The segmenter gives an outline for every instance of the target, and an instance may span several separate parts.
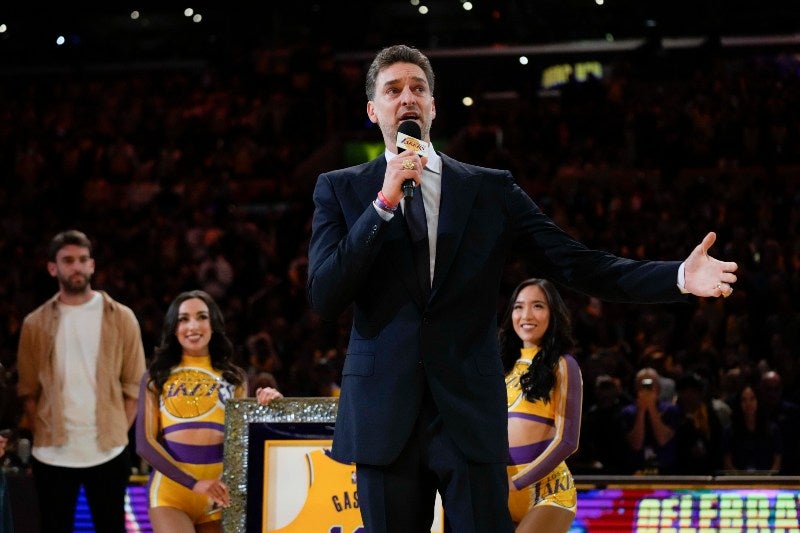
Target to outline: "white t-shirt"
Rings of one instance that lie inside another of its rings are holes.
[[[32,454],[37,460],[50,465],[73,467],[89,467],[104,463],[117,456],[125,447],[121,446],[104,453],[98,447],[96,417],[96,374],[103,309],[103,301],[100,293],[94,292],[93,297],[86,303],[79,305],[59,304],[60,319],[55,341],[55,371],[61,375],[64,388],[62,392],[67,440],[64,446],[33,447]]]

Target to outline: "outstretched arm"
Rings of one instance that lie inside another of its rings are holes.
[[[692,252],[684,262],[685,274],[684,290],[696,296],[707,297],[730,296],[733,290],[732,285],[738,279],[734,273],[738,267],[736,263],[721,261],[708,255],[708,251],[715,241],[717,235],[713,232],[709,232],[698,246]]]

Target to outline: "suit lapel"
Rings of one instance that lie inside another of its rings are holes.
[[[441,196],[435,265],[431,297],[435,297],[437,289],[441,286],[451,267],[462,239],[467,222],[479,188],[478,179],[458,166],[457,162],[440,153],[443,161]]]

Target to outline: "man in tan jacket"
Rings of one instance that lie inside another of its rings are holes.
[[[33,434],[32,469],[38,495],[43,533],[72,532],[75,506],[82,485],[93,517],[95,530],[110,533],[125,533],[124,496],[131,471],[129,454],[126,449],[129,430],[135,418],[139,381],[145,370],[145,360],[139,324],[131,309],[117,302],[104,292],[92,290],[90,281],[95,269],[91,242],[85,234],[76,230],[67,230],[55,236],[49,245],[47,269],[60,285],[58,293],[25,317],[21,332],[17,361],[19,377],[17,392],[23,400]]]

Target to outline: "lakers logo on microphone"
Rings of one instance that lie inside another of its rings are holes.
[[[420,154],[421,155],[425,155],[427,147],[424,142],[409,136],[404,136],[401,132],[397,137],[402,137],[399,141],[400,145],[406,149],[411,150]]]
[[[428,143],[420,139],[421,135],[421,131],[419,125],[414,122],[409,120],[401,123],[398,130],[396,142],[397,147],[401,150],[412,150],[421,156],[427,156]]]

